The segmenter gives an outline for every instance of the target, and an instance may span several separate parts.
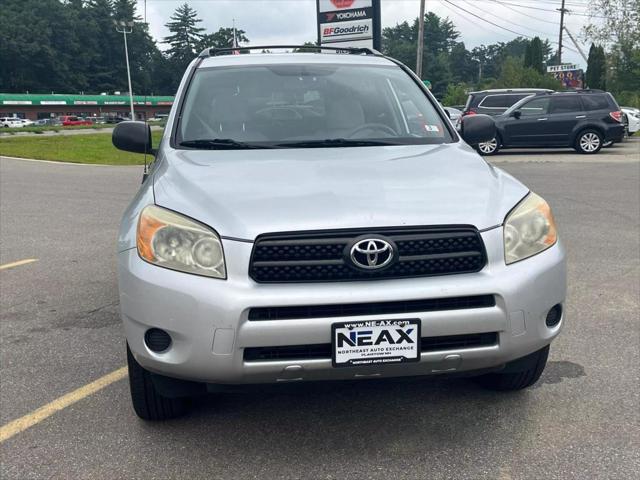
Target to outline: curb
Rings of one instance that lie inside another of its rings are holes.
[[[78,163],[61,161],[48,160],[17,157],[8,156],[0,155],[0,159],[16,160],[53,164],[66,165],[88,167],[123,167],[127,168],[136,167],[143,167],[143,165],[119,165],[97,164]]]

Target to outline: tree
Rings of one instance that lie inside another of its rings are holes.
[[[502,67],[500,76],[491,86],[491,88],[544,88],[558,90],[561,88],[560,81],[548,75],[541,73],[530,67],[525,67],[521,59],[513,57],[507,57]]]
[[[543,57],[543,44],[540,38],[536,36],[527,44],[525,52],[524,61],[524,66],[535,70],[541,74],[545,73],[544,72]]]
[[[234,29],[228,27],[226,28],[221,28],[215,33],[203,35],[199,43],[198,50],[203,50],[210,47],[217,48],[229,48],[233,46],[233,33]],[[245,31],[240,29],[236,29],[236,40],[238,44],[249,42]]]
[[[640,0],[592,0],[589,4],[590,23],[583,30],[584,35],[607,49],[607,88],[615,94],[619,102],[638,101],[638,93],[640,89]]]
[[[170,19],[172,20],[165,25],[172,34],[164,38],[163,43],[169,44],[170,46],[166,53],[169,58],[177,64],[183,66],[183,70],[194,57],[200,52],[195,51],[200,45],[205,29],[197,26],[202,20],[198,18],[198,13],[186,3],[178,7]]]
[[[592,42],[589,52],[586,75],[586,83],[588,88],[599,89],[606,90],[606,62],[604,50],[603,46],[597,46]]]
[[[477,65],[476,61],[473,60],[472,55],[465,47],[464,42],[459,42],[454,45],[449,55],[449,67],[452,77],[453,82],[472,82],[476,77]]]
[[[442,100],[442,105],[449,106],[462,105],[466,102],[470,88],[465,83],[461,83],[455,84],[452,83],[447,86],[446,94],[444,96]]]

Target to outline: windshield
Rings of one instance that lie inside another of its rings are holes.
[[[434,144],[454,141],[441,118],[425,94],[403,70],[396,66],[299,65],[267,65],[243,67],[201,69],[196,72],[187,93],[176,137],[176,144],[189,148],[268,148],[416,144]]]

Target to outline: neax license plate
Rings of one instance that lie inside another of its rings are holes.
[[[332,328],[332,361],[334,367],[339,367],[390,364],[420,361],[420,320],[416,319],[408,320],[388,320],[333,323]]]

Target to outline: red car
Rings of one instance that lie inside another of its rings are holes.
[[[87,125],[94,125],[90,120],[75,116],[61,116],[59,118],[61,122],[62,126]]]

